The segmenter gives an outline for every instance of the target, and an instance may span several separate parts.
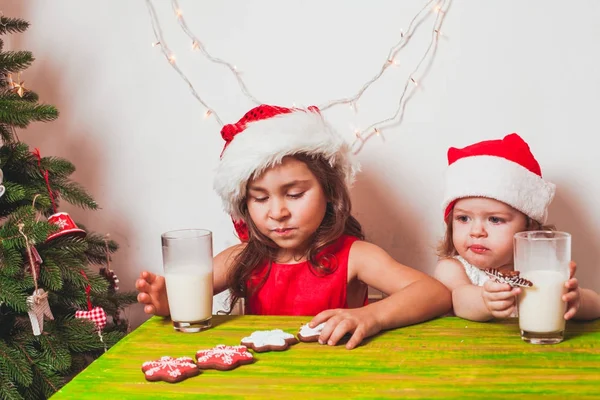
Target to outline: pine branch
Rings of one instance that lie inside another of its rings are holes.
[[[4,123],[23,128],[27,127],[30,122],[37,121],[41,121],[46,122],[54,120],[58,117],[58,112],[55,106],[43,104],[35,104],[25,101],[11,101],[0,98],[0,123]]]
[[[16,282],[5,277],[0,277],[0,302],[6,303],[10,308],[16,312],[21,313],[27,313],[28,307],[26,303],[26,297],[22,291],[23,290],[18,282]]]
[[[13,18],[1,16],[0,19],[0,34],[11,33],[20,33],[25,31],[29,27],[29,23],[23,19],[17,18]]]
[[[63,179],[74,173],[76,169],[74,165],[69,161],[65,159],[57,157],[43,157],[41,161],[41,168],[49,171],[50,175],[59,177]]]
[[[0,74],[15,73],[22,71],[28,68],[33,62],[35,60],[31,52],[27,51],[9,51],[0,53]]]
[[[60,335],[63,341],[71,351],[82,352],[98,350],[104,350],[104,345],[100,340],[96,332],[94,323],[88,320],[76,319],[65,319],[63,326],[65,329],[61,331]]]
[[[15,139],[12,132],[6,124],[1,124],[0,122],[0,138],[3,143],[6,143],[13,142]]]
[[[55,336],[47,335],[39,335],[37,339],[41,347],[42,351],[40,355],[40,360],[51,366],[55,370],[59,372],[65,372],[69,370],[71,366],[71,355],[68,350],[67,346],[60,342]]]
[[[50,397],[63,386],[63,381],[52,369],[43,363],[41,362],[33,366],[34,376],[34,381],[32,385],[26,389],[32,393],[39,393],[43,395],[42,399]],[[29,397],[26,394],[26,398],[32,398],[34,397]]]
[[[12,381],[9,380],[7,376],[0,372],[0,399],[5,400],[24,400],[24,398],[19,392],[17,388]],[[34,398],[33,396],[28,398]]]
[[[9,345],[4,340],[0,339],[0,370],[10,378],[14,383],[24,386],[30,386],[33,380],[33,375],[30,367],[26,359],[27,355]]]
[[[48,261],[43,263],[43,267],[40,268],[40,281],[42,286],[51,291],[57,291],[61,289],[63,285],[62,277],[60,269],[54,264],[50,261]]]
[[[3,247],[0,247],[0,277],[9,277],[13,278],[19,274],[22,271],[23,259],[20,252],[15,249],[7,249]]]
[[[71,181],[64,181],[59,183],[55,184],[55,188],[60,194],[61,198],[62,198],[71,204],[84,208],[95,210],[99,208],[96,202],[86,191],[81,185],[75,182]]]

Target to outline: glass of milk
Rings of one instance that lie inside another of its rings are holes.
[[[519,322],[522,340],[534,344],[553,344],[561,342],[564,336],[566,304],[561,298],[566,292],[565,283],[569,278],[569,265],[571,258],[571,235],[565,232],[551,231],[528,231],[517,233],[514,237],[514,269],[521,272],[520,276],[532,282],[533,286],[523,288],[518,300]]]
[[[213,291],[213,269],[212,234],[209,230],[195,229],[185,229],[167,232],[161,235],[164,273],[171,317],[174,329],[183,332],[198,332],[211,326]]]

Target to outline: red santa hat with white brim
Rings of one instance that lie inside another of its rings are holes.
[[[310,155],[320,156],[327,160],[332,166],[341,170],[349,187],[352,183],[360,167],[352,154],[349,144],[329,126],[315,106],[304,109],[289,108],[266,105],[260,105],[246,113],[237,123],[225,125],[220,132],[226,142],[214,181],[214,188],[221,198],[225,211],[231,215],[238,235],[243,240],[247,240],[248,236],[246,225],[237,212],[237,206],[246,196],[246,185],[250,178],[257,177],[269,167],[279,164],[284,157],[300,153]]]
[[[542,224],[546,222],[549,205],[553,199],[555,192],[555,185],[543,179],[539,164],[531,152],[527,143],[515,132],[501,139],[482,141],[460,149],[452,147],[448,150],[448,167],[446,173],[445,191],[443,205],[444,217],[448,216],[458,199],[469,197],[484,197],[497,200],[509,205]]]

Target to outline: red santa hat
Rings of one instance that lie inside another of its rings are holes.
[[[226,142],[221,157],[214,181],[214,188],[221,198],[225,211],[231,215],[238,236],[243,240],[248,240],[247,226],[236,211],[237,205],[246,197],[246,186],[249,179],[258,176],[268,168],[281,162],[284,157],[300,153],[310,155],[318,155],[326,159],[332,166],[341,170],[349,187],[360,167],[352,155],[349,144],[331,128],[321,115],[317,107],[310,107],[306,109],[287,108],[267,105],[260,105],[246,113],[237,123],[225,125],[221,131],[221,135]]]
[[[540,166],[531,152],[527,143],[515,132],[500,139],[479,142],[460,149],[452,147],[448,150],[448,167],[446,173],[446,181],[443,205],[445,212],[444,216],[447,217],[458,199],[468,197],[485,197],[497,200],[509,205],[542,224],[546,222],[548,206],[553,199],[555,192],[555,185],[543,179]]]

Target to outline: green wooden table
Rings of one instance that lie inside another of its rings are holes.
[[[586,323],[568,322],[565,342],[555,345],[530,345],[519,339],[517,320],[489,323],[476,323],[452,317],[438,319],[426,323],[385,332],[365,342],[363,346],[350,351],[341,346],[324,346],[317,343],[300,343],[283,352],[256,353],[256,363],[225,372],[210,370],[180,383],[147,382],[141,370],[142,363],[165,355],[194,357],[196,350],[210,348],[218,344],[238,345],[241,338],[254,331],[280,328],[291,333],[297,333],[299,327],[310,319],[298,317],[214,316],[212,328],[201,333],[189,334],[174,332],[169,320],[156,317],[150,319],[108,351],[57,393],[52,399],[114,398],[119,399],[186,398],[234,399],[238,398],[261,399],[303,398],[307,399],[424,397],[493,398],[520,397],[569,399],[600,398],[600,320]]]

